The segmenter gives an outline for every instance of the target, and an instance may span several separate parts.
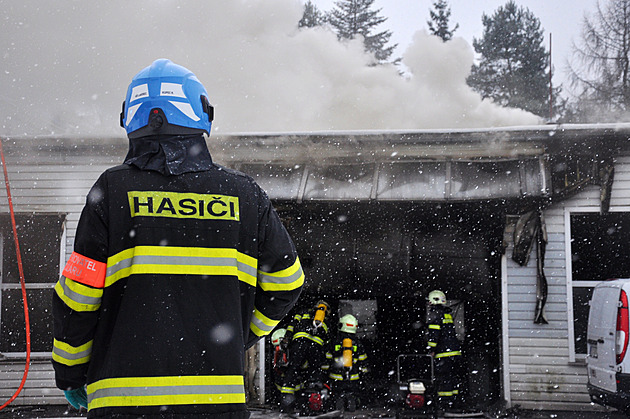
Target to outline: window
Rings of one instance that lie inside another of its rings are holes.
[[[613,278],[630,277],[630,255],[627,245],[630,241],[630,212],[611,212],[603,215],[598,212],[570,212],[570,259],[572,294],[573,326],[573,340],[575,354],[586,354],[587,347],[586,338],[589,309],[589,302],[591,298],[593,289],[599,282]]]
[[[31,332],[31,349],[33,353],[49,353],[52,345],[52,296],[53,288],[60,275],[60,266],[65,257],[63,253],[65,214],[15,214],[22,262],[26,285]],[[11,220],[8,214],[1,214],[0,219],[0,254],[1,258],[0,269],[0,354],[19,356],[26,352],[25,321],[21,287]]]
[[[378,307],[376,300],[340,300],[338,318],[340,318],[346,314],[353,314],[358,321],[359,327],[356,334],[359,339],[364,339],[371,340],[376,338],[377,327],[376,322],[376,318]]]

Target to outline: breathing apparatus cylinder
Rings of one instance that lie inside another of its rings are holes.
[[[315,316],[314,314],[313,324],[316,328],[322,325],[326,316],[328,307],[327,304],[320,302],[317,306]]]
[[[342,343],[343,351],[343,366],[349,368],[353,366],[353,344],[352,339],[348,338],[344,338]]]

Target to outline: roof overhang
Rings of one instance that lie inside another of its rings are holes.
[[[342,131],[291,133],[251,133],[210,136],[208,142],[214,161],[252,175],[273,199],[298,202],[317,201],[420,201],[425,202],[542,199],[565,195],[586,184],[601,183],[601,175],[616,156],[629,152],[630,124],[590,124],[586,125],[551,125],[462,130]],[[56,137],[18,137],[5,139],[5,153],[26,164],[37,164],[56,154],[61,161],[71,161],[73,157],[84,159],[88,156],[110,156],[113,161],[120,161],[127,151],[127,140],[123,138]]]

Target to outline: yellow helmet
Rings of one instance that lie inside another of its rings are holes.
[[[431,305],[445,305],[447,301],[445,295],[442,291],[438,290],[434,290],[430,292],[428,296],[428,300]]]

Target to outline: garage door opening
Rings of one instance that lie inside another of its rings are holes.
[[[435,288],[445,292],[454,309],[463,346],[466,369],[464,387],[470,398],[490,404],[500,398],[500,265],[504,218],[500,211],[478,210],[479,206],[449,205],[418,206],[411,203],[380,203],[332,203],[277,205],[278,210],[296,244],[306,275],[305,289],[295,310],[304,310],[324,298],[332,307],[333,317],[330,324],[335,330],[339,316],[352,310],[358,318],[362,341],[368,351],[370,376],[364,399],[381,406],[388,403],[392,386],[396,380],[396,357],[403,353],[425,353],[424,324],[426,313],[426,295]],[[269,382],[267,394],[274,392],[273,383]]]

